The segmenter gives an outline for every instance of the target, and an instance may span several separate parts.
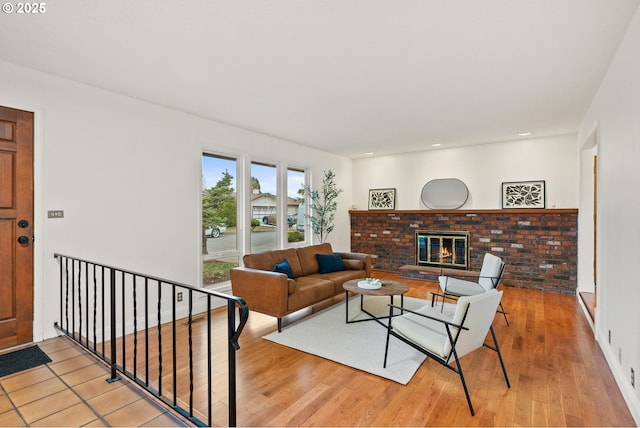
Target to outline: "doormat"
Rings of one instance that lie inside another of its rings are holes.
[[[6,376],[18,372],[51,362],[52,361],[37,345],[2,355],[0,355],[0,377]]]

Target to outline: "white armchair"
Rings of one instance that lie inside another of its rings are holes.
[[[422,352],[432,359],[458,374],[460,378],[472,416],[475,414],[460,363],[459,358],[483,346],[493,350],[497,353],[507,385],[510,389],[510,384],[494,331],[491,325],[503,293],[493,289],[487,292],[473,296],[464,296],[459,298],[456,304],[443,303],[437,302],[436,305],[428,304],[416,310],[404,309],[404,315],[389,318],[384,363],[386,368],[391,335],[396,338]],[[485,344],[485,340],[490,330],[494,345]],[[390,304],[390,315],[393,308]]]
[[[497,288],[504,272],[505,264],[502,259],[490,253],[485,253],[481,270],[475,281],[448,276],[439,276],[438,279],[440,288],[443,294],[443,302],[445,297],[455,297],[477,295]],[[507,324],[509,324],[504,308],[500,302],[498,313],[502,313]]]

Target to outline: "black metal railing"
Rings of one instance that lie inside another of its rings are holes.
[[[243,299],[139,273],[55,253],[60,269],[60,317],[56,327],[68,336],[108,364],[111,370],[109,382],[119,380],[119,373],[130,379],[195,424],[207,426],[236,426],[236,353],[239,348],[238,339],[247,321],[249,310]],[[226,323],[221,310],[215,310],[226,305]],[[228,407],[228,414],[224,414],[224,407]]]

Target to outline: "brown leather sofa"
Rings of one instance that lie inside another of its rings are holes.
[[[363,253],[334,253],[329,242],[305,247],[269,251],[255,254],[248,254],[243,257],[244,267],[233,268],[230,273],[233,294],[243,298],[251,310],[276,317],[278,324],[278,332],[282,327],[282,317],[301,309],[345,292],[342,286],[346,280],[371,277],[371,256]],[[321,273],[328,270],[326,260],[331,259],[335,261],[335,254],[339,254],[344,269]],[[274,272],[274,267],[286,259],[291,269],[289,278],[287,273]]]

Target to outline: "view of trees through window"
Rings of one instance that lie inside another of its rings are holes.
[[[209,285],[229,280],[229,272],[231,268],[238,266],[239,256],[237,241],[237,215],[236,182],[235,178],[237,167],[235,159],[208,155],[202,155],[202,225],[203,285]]]
[[[237,192],[237,159],[207,154],[202,155],[202,241],[203,285],[210,285],[229,280],[229,270],[238,265],[243,251],[238,244],[244,239],[238,232],[238,198],[244,198]],[[278,171],[276,166],[264,163],[252,162],[250,166],[251,170],[250,193],[250,226],[239,230],[249,233],[250,252],[259,252],[277,248],[278,234],[286,232],[286,247],[305,241],[304,190],[306,171],[288,167],[286,177],[287,185],[286,210],[281,216],[279,207],[284,205],[278,198]]]

